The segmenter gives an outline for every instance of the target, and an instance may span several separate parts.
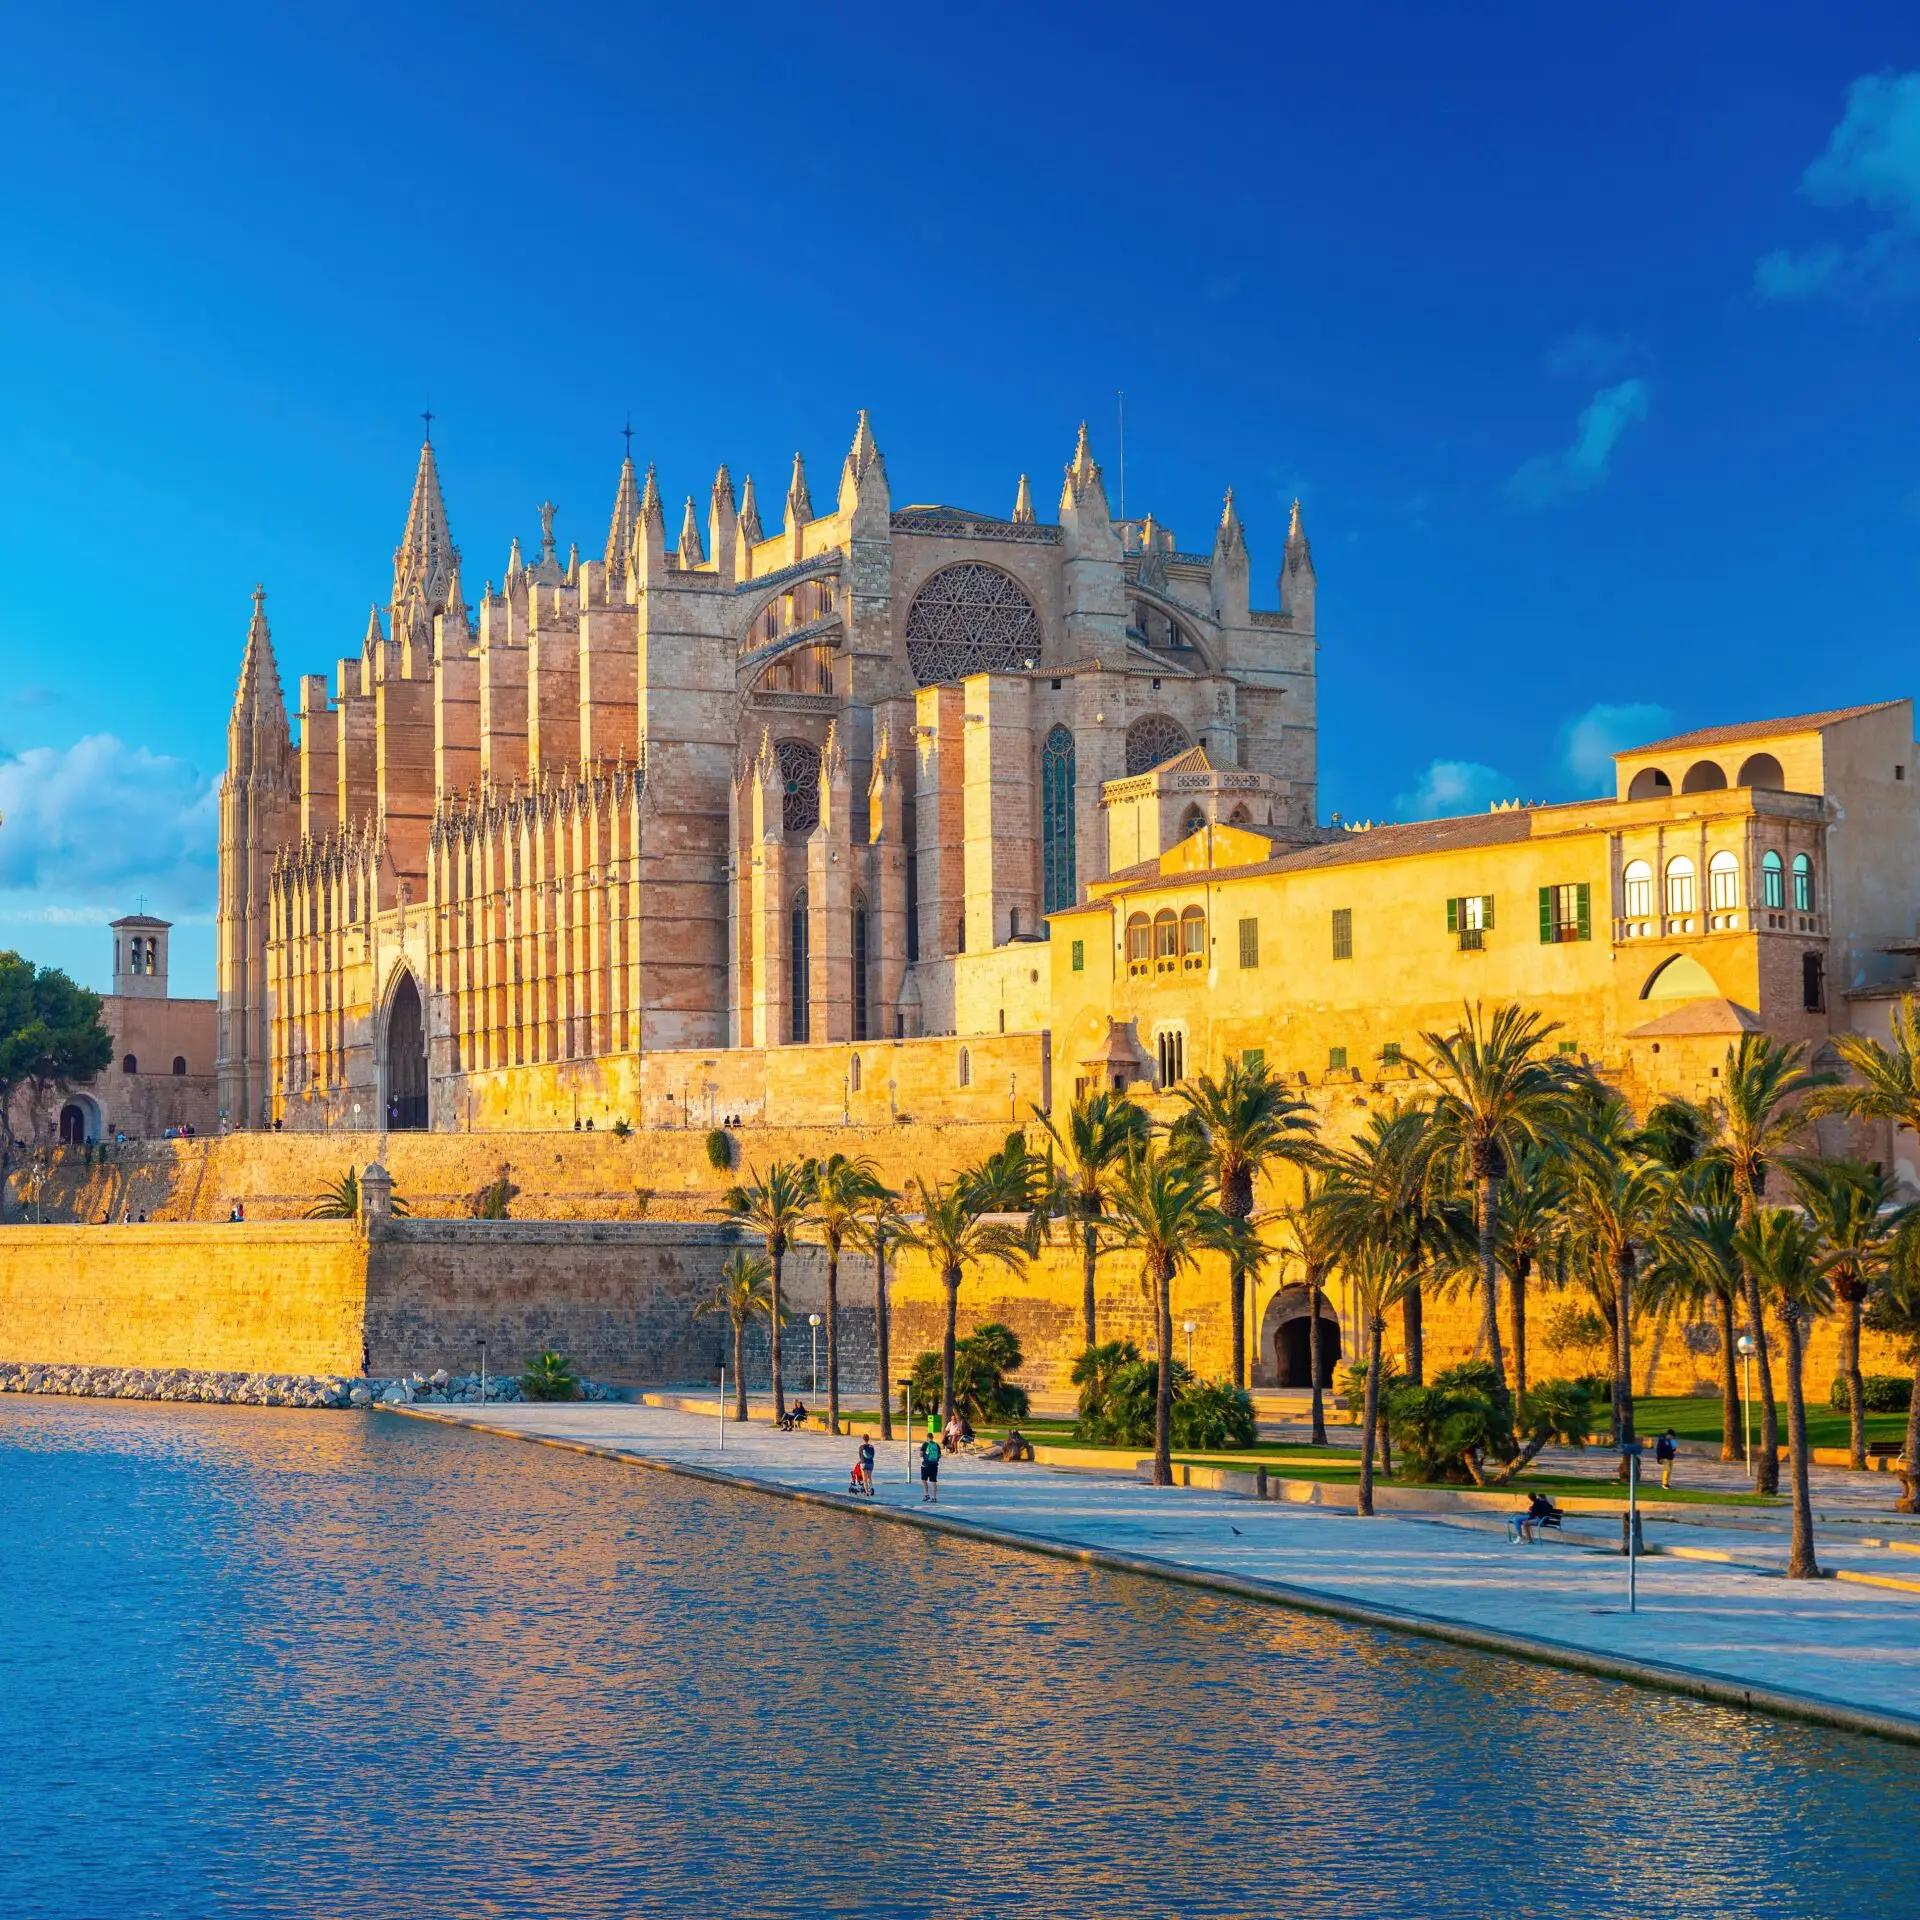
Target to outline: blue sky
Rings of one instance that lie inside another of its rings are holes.
[[[627,414],[674,507],[724,460],[778,496],[795,446],[829,486],[859,405],[871,408],[897,494],[1007,509],[1022,470],[1049,496],[1083,415],[1113,476],[1115,389],[1127,389],[1128,500],[1204,546],[1225,485],[1236,487],[1268,605],[1290,497],[1303,496],[1320,578],[1323,811],[1379,819],[1596,790],[1610,746],[1665,729],[1908,693],[1920,595],[1920,18],[1910,6],[1615,8],[1219,5],[1190,16],[1140,8],[360,8],[10,9],[8,110],[0,129],[0,514],[12,560],[0,606],[0,940],[103,985],[104,920],[139,896],[176,920],[176,990],[211,991],[212,800],[253,581],[264,580],[283,674],[322,670],[357,645],[403,520],[422,406],[432,406],[454,532],[477,586],[553,497],[562,538],[602,544]]]

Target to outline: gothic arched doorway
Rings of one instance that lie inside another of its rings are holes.
[[[1282,1291],[1268,1306],[1262,1317],[1260,1335],[1260,1367],[1275,1387],[1304,1389],[1313,1385],[1309,1356],[1311,1332],[1306,1288],[1295,1285]],[[1343,1355],[1340,1321],[1323,1291],[1318,1296],[1321,1387],[1331,1387]]]
[[[417,987],[410,972],[403,973],[390,1002],[386,1026],[386,1115],[388,1127],[395,1130],[424,1130],[428,1125],[427,1071],[423,1011]]]
[[[59,1112],[58,1137],[61,1145],[82,1145],[94,1143],[101,1137],[98,1111],[91,1102],[83,1099],[76,1099],[66,1103]]]

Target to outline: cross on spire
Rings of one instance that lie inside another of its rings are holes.
[[[627,460],[631,458],[631,444],[633,436],[633,430],[631,424],[631,416],[629,411],[623,433],[625,443]]]
[[[425,442],[430,445],[431,439],[431,423],[434,416],[430,409],[424,410],[421,416],[425,429]]]

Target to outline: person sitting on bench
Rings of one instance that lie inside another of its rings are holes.
[[[1531,1495],[1526,1512],[1509,1519],[1509,1537],[1532,1544],[1535,1538],[1535,1529],[1540,1527],[1561,1528],[1564,1515],[1544,1493],[1536,1491]]]

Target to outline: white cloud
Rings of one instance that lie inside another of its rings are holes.
[[[1568,781],[1582,797],[1610,792],[1613,786],[1612,754],[1672,732],[1673,718],[1668,709],[1653,703],[1615,704],[1600,703],[1565,723],[1558,734],[1558,750],[1561,768]]]
[[[1531,458],[1516,471],[1509,483],[1509,493],[1519,504],[1532,508],[1543,507],[1566,494],[1593,489],[1607,479],[1615,449],[1630,425],[1647,418],[1650,401],[1648,382],[1635,376],[1598,391],[1580,415],[1572,443],[1562,452]]]
[[[1601,380],[1619,372],[1640,356],[1635,342],[1627,336],[1604,335],[1595,330],[1583,328],[1570,333],[1549,347],[1542,360],[1546,370],[1556,377]]]
[[[217,784],[179,760],[104,734],[86,737],[64,750],[41,746],[0,759],[0,892],[18,897],[10,915],[68,924],[64,916],[127,911],[136,892],[147,893],[153,910],[186,916],[207,913],[214,903],[217,848]]]
[[[1483,811],[1496,800],[1514,797],[1517,788],[1510,778],[1493,768],[1471,760],[1432,760],[1413,791],[1397,795],[1393,802],[1393,818],[1403,821],[1433,819]]]
[[[1785,248],[1769,252],[1756,263],[1753,291],[1762,298],[1781,302],[1846,288],[1912,292],[1920,287],[1915,241],[1920,232],[1920,73],[1864,75],[1849,86],[1844,112],[1823,150],[1804,170],[1799,189],[1807,200],[1826,208],[1864,207],[1885,217],[1888,224],[1851,250],[1829,241],[1797,253]]]

